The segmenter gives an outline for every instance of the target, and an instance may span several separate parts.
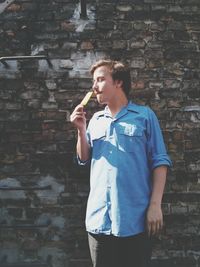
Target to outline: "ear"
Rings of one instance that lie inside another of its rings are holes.
[[[123,81],[119,80],[115,80],[115,83],[118,88],[122,88],[123,84]]]

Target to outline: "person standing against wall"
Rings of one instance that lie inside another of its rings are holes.
[[[161,208],[161,203],[165,185],[168,167],[172,165],[166,150],[158,120],[154,112],[148,107],[138,105],[129,101],[129,93],[131,86],[130,70],[121,62],[108,59],[103,59],[96,62],[91,68],[91,73],[93,77],[93,90],[99,103],[105,106],[104,110],[95,113],[87,126],[84,105],[78,105],[69,118],[78,131],[77,150],[78,162],[83,165],[90,164],[90,191],[88,199],[86,214],[86,226],[92,263],[94,267],[145,267],[149,266],[152,248],[151,237],[159,233],[163,226],[163,216]]]

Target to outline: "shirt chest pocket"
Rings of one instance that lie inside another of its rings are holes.
[[[119,128],[118,139],[118,148],[120,151],[127,152],[132,152],[136,150],[136,146],[138,146],[138,144],[142,142],[142,139],[143,133],[142,129],[138,128],[132,128],[130,127],[129,129],[121,127]]]
[[[97,131],[93,134],[92,139],[92,150],[93,158],[97,159],[102,155],[104,150],[105,150],[106,143],[105,138],[106,140],[106,135],[105,130],[98,129],[100,130],[98,131]]]

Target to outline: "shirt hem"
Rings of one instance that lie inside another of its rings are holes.
[[[137,235],[141,233],[144,233],[145,231],[146,230],[142,229],[129,233],[115,233],[109,230],[109,231],[94,230],[86,229],[87,232],[92,234],[101,235],[112,235],[118,237],[126,237],[133,236]]]

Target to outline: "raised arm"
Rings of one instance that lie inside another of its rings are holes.
[[[83,161],[83,162],[88,160],[90,156],[90,147],[87,140],[86,131],[86,119],[84,110],[82,105],[78,105],[74,110],[71,115],[70,118],[70,120],[77,129],[78,133],[77,146],[77,154],[80,160]]]

